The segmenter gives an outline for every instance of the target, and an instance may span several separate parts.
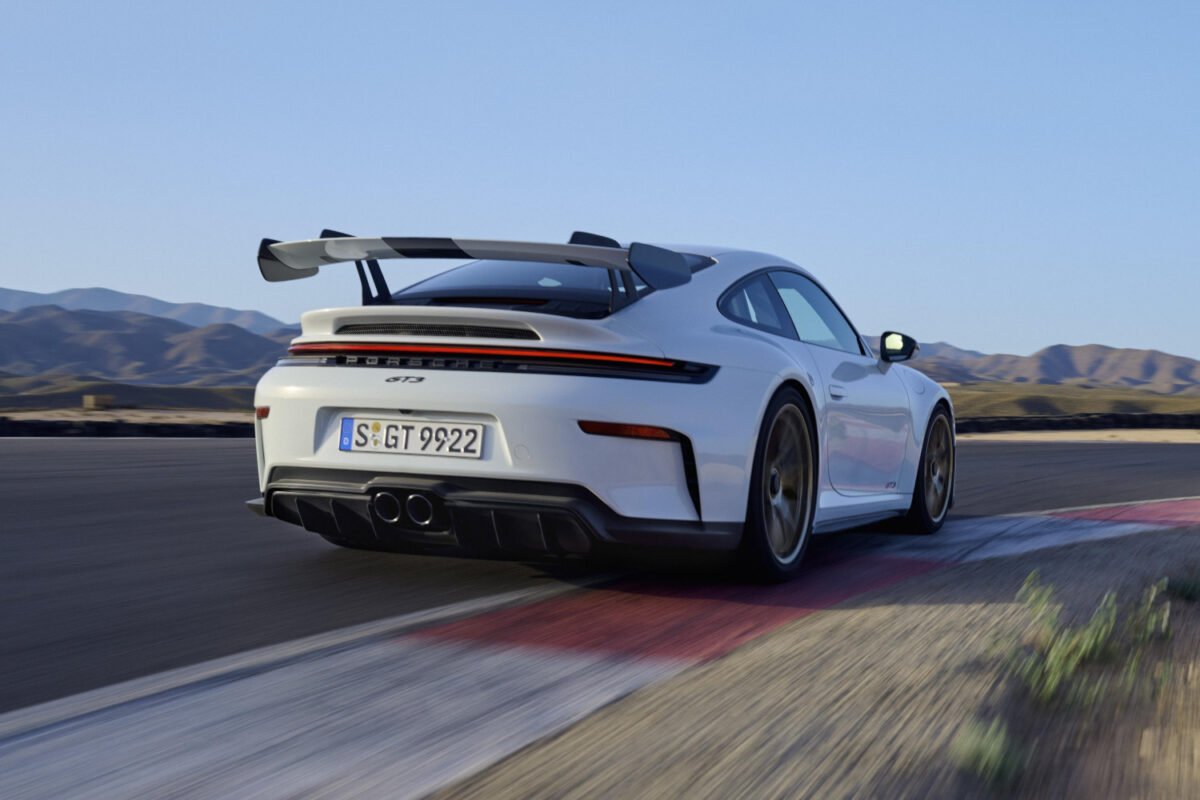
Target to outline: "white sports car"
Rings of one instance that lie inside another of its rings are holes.
[[[617,547],[694,548],[739,554],[763,579],[786,579],[797,571],[811,536],[893,517],[906,517],[909,532],[930,533],[941,527],[954,496],[955,427],[950,397],[936,382],[899,363],[914,356],[917,342],[899,333],[884,332],[877,356],[824,288],[805,270],[773,255],[715,247],[627,245],[596,234],[576,233],[567,244],[425,238],[358,238],[326,230],[319,239],[290,242],[263,240],[257,261],[268,282],[308,277],[334,262],[355,262],[362,287],[362,306],[307,312],[286,356],[260,380],[255,394],[257,453],[262,497],[249,502],[256,511],[304,527],[341,546],[379,550],[444,551],[484,555],[583,555]],[[394,293],[389,290],[378,261],[405,258],[474,260]]]

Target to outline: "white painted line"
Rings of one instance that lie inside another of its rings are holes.
[[[1068,524],[1060,526],[1048,526],[1045,530],[1029,535],[1017,537],[998,537],[981,545],[966,555],[962,560],[970,562],[1023,554],[1055,547],[1127,536],[1166,529],[1160,526],[1135,523],[1111,523],[1086,520],[1063,520]]]
[[[225,679],[237,674],[266,669],[281,662],[347,646],[373,638],[393,635],[430,624],[481,613],[503,607],[548,598],[612,578],[603,574],[575,584],[557,584],[518,590],[382,619],[265,647],[124,682],[17,710],[0,715],[0,741],[41,728],[113,707],[203,682]]]
[[[0,742],[0,798],[36,800],[70,797],[109,798],[166,798],[420,797],[486,767],[647,684],[678,674],[692,662],[643,658],[395,637],[357,643],[347,649],[293,661],[232,681],[195,684]]]
[[[1028,512],[1020,512],[1005,516],[1027,516],[1048,515],[1096,509],[1122,507],[1131,507],[1171,502],[1200,500],[1200,495],[1188,496],[1116,502],[1059,508]]]
[[[1188,526],[1183,522],[1094,519],[1059,516],[1075,512],[1111,509],[1151,508],[1165,503],[1198,501],[1200,497],[1190,496],[1142,501],[1099,504],[996,516],[951,518],[940,531],[932,536],[888,536],[889,541],[871,543],[871,550],[881,554],[957,562],[968,562],[1021,554],[1080,542],[1093,541]]]

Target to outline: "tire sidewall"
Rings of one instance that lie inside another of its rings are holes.
[[[803,395],[795,388],[785,387],[772,398],[763,417],[756,443],[747,500],[747,512],[743,538],[743,551],[747,567],[753,577],[770,582],[777,582],[789,579],[798,573],[811,538],[815,517],[817,496],[820,488],[817,428],[810,408]],[[803,531],[800,547],[793,559],[784,563],[775,555],[768,540],[762,505],[765,451],[772,426],[782,410],[789,405],[795,407],[801,414],[809,431],[810,459],[814,473],[807,517],[807,530]]]
[[[941,528],[947,518],[952,507],[957,475],[957,459],[953,420],[945,407],[939,404],[932,413],[927,424],[914,484],[912,504],[908,516],[909,523],[915,526],[917,534],[930,534]],[[950,429],[952,455],[951,462],[952,466],[946,507],[939,520],[934,520],[926,505],[925,488],[926,461],[928,454],[930,440],[935,424],[939,417],[945,418],[946,422]]]

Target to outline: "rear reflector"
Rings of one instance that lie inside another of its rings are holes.
[[[679,435],[670,430],[654,426],[593,421],[579,421],[579,427],[587,434],[640,439],[665,440],[677,440]]]
[[[264,406],[260,407],[255,407],[255,417],[260,420],[265,419],[269,417],[270,410],[270,406]]]
[[[703,519],[701,512],[701,502],[697,468],[692,443],[687,436],[675,430],[647,425],[593,421],[578,421],[581,430],[588,434],[626,438],[677,442],[681,453],[688,492],[695,508],[698,519]]]

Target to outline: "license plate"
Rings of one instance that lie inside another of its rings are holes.
[[[481,458],[484,432],[484,425],[442,422],[389,420],[362,418],[342,418],[339,449],[348,452],[380,452],[417,455],[445,456],[464,458]]]

